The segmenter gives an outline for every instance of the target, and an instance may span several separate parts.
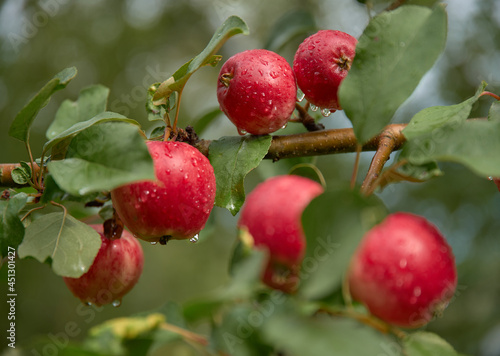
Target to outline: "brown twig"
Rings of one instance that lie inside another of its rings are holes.
[[[404,143],[404,136],[402,133],[403,126],[399,125],[389,125],[378,137],[379,141],[377,150],[372,160],[367,174],[360,190],[366,194],[370,194],[375,189],[374,184],[379,176],[385,164],[391,156],[389,155]]]

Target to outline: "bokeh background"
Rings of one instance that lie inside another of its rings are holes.
[[[285,18],[304,21],[302,28],[311,33],[318,29],[339,29],[359,38],[369,19],[367,8],[355,0],[209,0],[89,0],[81,1],[59,0],[5,0],[0,3],[0,163],[28,160],[24,144],[7,136],[8,127],[18,111],[55,74],[66,67],[76,66],[79,73],[66,89],[56,94],[34,123],[31,136],[31,145],[35,155],[40,154],[46,130],[63,99],[75,100],[80,90],[88,85],[100,83],[111,89],[108,108],[141,122],[145,128],[151,127],[144,108],[147,87],[154,82],[162,81],[204,48],[216,28],[230,15],[240,15],[250,27],[250,36],[237,36],[229,40],[220,51],[224,58],[246,49],[268,47],[278,52],[291,62],[296,48],[307,33],[301,33],[287,43],[281,43],[274,26]],[[442,164],[444,176],[423,184],[400,183],[389,187],[379,194],[391,211],[404,210],[425,216],[442,230],[455,252],[459,270],[459,283],[456,297],[443,317],[431,323],[427,329],[439,333],[460,352],[482,356],[500,355],[500,194],[487,177],[478,177],[456,164]],[[89,328],[107,319],[145,311],[159,307],[167,301],[181,302],[198,297],[228,281],[227,263],[235,242],[237,219],[221,208],[215,208],[199,243],[173,242],[166,246],[143,244],[146,260],[141,280],[119,307],[82,312],[77,301],[66,288],[61,278],[53,274],[49,267],[32,260],[17,260],[16,270],[17,308],[17,346],[31,355],[32,348],[63,331],[70,322],[76,324],[79,330],[71,341],[81,341]],[[454,104],[472,96],[482,80],[488,82],[490,91],[500,93],[500,2],[496,0],[446,0],[449,17],[449,32],[446,50],[412,96],[397,113],[394,122],[407,122],[418,111],[429,106]],[[203,68],[190,79],[183,96],[180,126],[187,126],[218,106],[215,91],[218,68]],[[348,181],[352,172],[353,154],[317,158],[315,162],[331,185]],[[266,177],[287,172],[295,162],[286,160],[275,163],[266,161],[248,176],[245,183],[247,192]],[[236,128],[221,114],[201,136],[208,139],[237,134]],[[350,123],[340,111],[321,121],[329,128],[349,127]],[[192,355],[194,351],[180,342],[159,354]],[[491,101],[484,97],[474,109],[474,117],[485,116]],[[6,293],[6,268],[0,268],[1,300]],[[6,302],[0,304],[0,324],[3,331],[7,321]],[[362,153],[361,174],[367,170],[372,153]],[[301,127],[288,126],[287,132],[302,131]],[[2,349],[6,340],[2,331],[0,345]]]

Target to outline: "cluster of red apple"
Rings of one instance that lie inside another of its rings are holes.
[[[366,234],[352,260],[347,276],[353,298],[365,304],[372,314],[389,323],[405,327],[418,327],[430,321],[436,313],[442,310],[453,296],[457,281],[455,262],[451,249],[437,228],[421,217],[407,213],[394,213]],[[299,47],[295,56],[292,69],[285,59],[273,52],[259,49],[241,52],[228,59],[220,70],[217,93],[221,109],[235,125],[240,133],[268,134],[285,126],[294,111],[298,86],[310,103],[324,110],[334,111],[341,109],[337,95],[338,87],[347,74],[355,54],[356,38],[339,31],[324,30],[308,37]],[[214,204],[216,184],[213,169],[206,157],[187,143],[150,141],[147,145],[153,159],[157,181],[138,182],[119,187],[111,192],[114,208],[126,227],[137,237],[152,243],[165,243],[170,239],[196,239],[206,222]],[[292,294],[299,286],[301,265],[305,252],[305,238],[301,222],[302,212],[311,200],[323,192],[323,188],[319,183],[304,177],[289,175],[270,178],[255,188],[248,196],[239,218],[238,227],[251,235],[255,248],[266,248],[269,256],[262,278],[266,285]],[[120,239],[110,241],[105,238],[101,228],[94,227],[101,234],[103,243],[100,251],[89,271],[79,279],[65,278],[67,285],[82,301],[101,305],[120,299],[137,281],[141,272],[143,260],[141,247],[127,231]],[[120,282],[114,290],[110,278],[100,277],[103,270]]]

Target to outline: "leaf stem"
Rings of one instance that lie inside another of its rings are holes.
[[[45,205],[41,206],[40,206],[29,210],[20,220],[23,221],[33,212],[37,210],[40,210],[46,207]]]
[[[175,116],[173,125],[172,129],[175,135],[177,131],[177,124],[180,110],[180,106],[182,97],[183,90],[181,89],[178,93]]]
[[[351,189],[354,189],[355,187],[357,175],[358,174],[360,157],[362,150],[362,145],[358,144],[357,143],[356,150],[356,154],[353,171],[352,174],[350,184]]]
[[[162,323],[161,326],[162,329],[175,333],[181,336],[185,339],[196,343],[204,346],[208,346],[209,344],[208,340],[203,336],[190,331],[179,327],[175,325],[167,323]]]
[[[487,91],[485,91],[480,94],[480,96],[482,96],[487,95],[492,97],[495,98],[495,99],[500,101],[500,96],[491,92]]]

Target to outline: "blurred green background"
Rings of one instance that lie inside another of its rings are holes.
[[[145,128],[150,127],[144,108],[147,86],[165,79],[204,48],[216,28],[230,15],[240,15],[250,27],[250,36],[237,36],[229,40],[222,49],[223,60],[245,49],[268,47],[278,52],[291,62],[297,46],[305,36],[303,32],[284,45],[274,27],[283,18],[303,24],[299,28],[309,33],[324,28],[342,30],[358,38],[369,20],[367,8],[355,0],[209,0],[174,1],[170,0],[88,0],[84,1],[50,0],[41,1],[7,0],[0,3],[0,163],[28,160],[24,145],[8,136],[8,127],[18,111],[51,77],[65,67],[76,66],[79,73],[66,89],[56,94],[34,123],[30,141],[35,155],[40,154],[47,128],[63,99],[75,100],[80,90],[88,85],[100,83],[111,89],[108,108],[141,122]],[[500,355],[500,195],[493,183],[454,164],[442,165],[444,176],[424,184],[399,184],[387,187],[380,195],[391,211],[404,210],[425,216],[441,229],[454,249],[459,269],[459,283],[456,297],[445,313],[445,317],[431,323],[427,329],[437,332],[463,353],[484,356]],[[49,267],[32,260],[17,260],[16,271],[17,306],[17,346],[28,352],[52,335],[64,332],[69,323],[76,323],[79,331],[71,341],[82,340],[88,328],[108,319],[157,308],[169,301],[181,302],[193,299],[223,284],[227,279],[227,265],[236,237],[236,218],[221,208],[215,208],[199,243],[173,242],[166,246],[143,244],[146,259],[143,276],[119,308],[109,307],[82,313],[78,302],[66,288],[61,278],[53,274]],[[500,2],[496,0],[446,0],[449,17],[449,33],[446,51],[395,117],[394,122],[406,122],[418,111],[429,106],[454,104],[472,96],[482,80],[488,81],[490,91],[500,93]],[[184,92],[180,126],[186,126],[218,106],[215,89],[219,68],[203,68],[192,77]],[[317,158],[315,162],[322,171],[330,185],[348,182],[352,170],[353,154]],[[287,172],[296,161],[283,161],[275,163],[266,161],[248,176],[245,183],[247,192],[266,177]],[[208,139],[237,134],[236,128],[221,114],[201,136]],[[349,127],[350,123],[340,111],[321,121],[329,128]],[[158,354],[192,355],[194,351],[184,344],[176,344]],[[483,98],[474,110],[474,116],[485,116],[492,99]],[[6,303],[0,303],[0,328],[6,331],[7,313]],[[363,153],[359,181],[369,165],[372,153]],[[6,268],[0,268],[2,301],[6,293]],[[304,130],[291,124],[284,133]],[[0,345],[4,346],[5,336],[2,330]]]

